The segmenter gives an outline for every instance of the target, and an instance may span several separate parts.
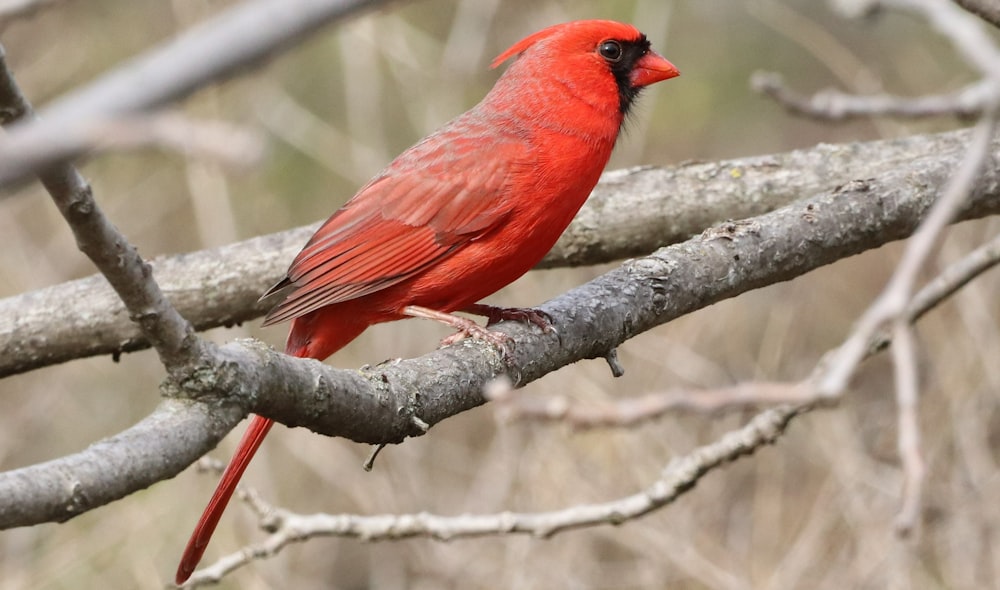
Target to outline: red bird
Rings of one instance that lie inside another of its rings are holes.
[[[519,56],[480,103],[400,155],[327,220],[293,261],[285,277],[264,295],[283,292],[286,297],[265,317],[264,326],[292,319],[286,354],[324,360],[374,324],[415,316],[439,320],[459,329],[461,334],[498,341],[500,336],[450,312],[461,310],[498,319],[539,319],[528,310],[505,310],[475,303],[524,275],[548,252],[590,194],[610,156],[626,114],[643,87],[679,75],[675,66],[652,50],[646,37],[631,25],[591,19],[552,26],[523,39],[494,60],[492,67]],[[177,584],[183,583],[196,567],[241,475],[274,422],[255,415],[189,541],[176,574]]]

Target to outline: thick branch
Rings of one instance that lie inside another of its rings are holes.
[[[199,88],[243,71],[293,44],[333,20],[382,4],[385,0],[255,0],[239,4],[136,58],[42,110],[42,120],[14,126],[7,137],[0,138],[0,186],[23,179],[34,171],[56,162],[79,156],[88,145],[65,140],[81,135],[66,132],[73,127],[155,108],[184,97]]]
[[[782,154],[662,168],[643,168],[606,173],[588,203],[540,266],[545,267],[591,264],[646,254],[666,244],[678,242],[721,220],[757,215],[854,179],[877,178],[901,169],[911,169],[916,158],[937,172],[947,172],[967,146],[968,131],[847,145],[826,145]],[[135,350],[148,346],[118,300],[99,277],[91,277],[0,300],[0,377],[77,358]],[[257,301],[259,294],[276,281],[316,226],[308,226],[223,247],[152,261],[156,276],[173,305],[199,330],[251,320],[267,310]],[[1000,151],[1000,141],[993,148]]]
[[[558,395],[541,397],[516,394],[508,383],[486,389],[486,397],[493,403],[500,416],[508,420],[560,421],[578,429],[602,427],[631,427],[640,422],[657,419],[669,412],[681,411],[712,412],[734,408],[742,409],[771,405],[786,404],[798,407],[828,401],[816,388],[813,377],[796,383],[753,381],[715,389],[678,388],[639,397],[618,399],[611,401],[582,403],[567,396]],[[907,322],[914,323],[925,314],[950,297],[976,277],[1000,264],[1000,237],[997,237],[947,267],[912,297],[905,313]],[[865,358],[887,349],[892,340],[892,333],[884,329],[867,342]],[[825,368],[821,362],[816,370]]]
[[[0,488],[5,499],[0,505],[0,526],[7,528],[36,524],[42,522],[62,522],[96,507],[104,505],[180,472],[212,447],[206,441],[221,439],[244,415],[231,407],[226,413],[212,406],[181,400],[167,400],[151,415],[127,431],[103,440],[68,458],[63,458],[0,474]]]
[[[191,458],[215,444],[237,415],[252,411],[293,426],[303,426],[321,433],[366,442],[394,442],[423,433],[417,422],[433,424],[484,402],[481,393],[492,379],[507,372],[519,386],[581,359],[600,358],[635,335],[687,313],[754,288],[789,279],[826,264],[912,234],[964,153],[960,151],[923,157],[873,180],[857,181],[753,219],[723,224],[687,241],[628,263],[541,306],[552,317],[558,336],[519,324],[501,323],[496,328],[515,337],[510,365],[505,367],[497,351],[479,342],[467,342],[414,359],[357,371],[336,370],[317,362],[291,358],[245,342],[231,343],[204,357],[203,364],[186,377],[166,384],[168,394],[193,396],[226,409],[217,428],[179,434],[170,455]],[[33,520],[1,520],[0,526],[9,527],[65,518],[65,512],[51,512],[47,507],[74,505],[81,511],[100,505],[72,498],[116,498],[176,473],[185,461],[166,463],[162,456],[124,463],[113,451],[116,443],[108,440],[100,445],[106,476],[73,496],[64,486],[24,488],[23,470],[0,474],[0,496],[22,504]],[[960,218],[968,218],[1000,213],[1000,176],[995,155]],[[83,456],[92,457],[92,450],[48,463],[45,470],[71,474],[77,471]],[[201,404],[170,406],[178,412],[201,412]],[[123,471],[143,474],[142,485],[118,475]]]
[[[0,369],[0,375],[9,375],[74,359],[102,354],[118,355],[123,352],[148,348],[148,342],[130,319],[121,301],[99,274],[86,278],[0,300]],[[238,244],[151,261],[156,278],[172,303],[199,330],[220,326],[230,326],[261,316],[267,309],[258,303],[259,295],[277,280],[294,254],[307,240],[313,227],[255,238]]]

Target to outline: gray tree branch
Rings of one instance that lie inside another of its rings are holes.
[[[497,376],[507,374],[518,387],[575,361],[602,357],[633,336],[692,311],[755,288],[793,278],[818,267],[912,234],[965,154],[959,151],[926,155],[870,179],[854,181],[758,217],[719,225],[692,239],[632,261],[541,306],[552,318],[559,336],[518,324],[502,323],[496,327],[515,338],[509,366],[494,349],[480,342],[466,342],[410,360],[354,371],[332,369],[318,362],[286,357],[246,340],[211,349],[188,374],[171,378],[164,385],[165,394],[191,401],[166,401],[158,412],[171,414],[173,420],[199,422],[198,415],[212,407],[210,425],[177,433],[171,449],[159,447],[162,433],[135,436],[144,424],[77,454],[30,468],[0,474],[0,495],[21,506],[17,517],[0,518],[0,528],[67,519],[67,510],[76,514],[176,474],[188,461],[214,446],[238,417],[252,411],[291,426],[303,426],[320,433],[370,443],[396,443],[424,432],[422,425],[432,425],[484,402],[481,392]],[[996,148],[959,217],[964,219],[1000,213],[1000,173]],[[158,453],[136,454],[122,461],[121,444],[134,448],[158,447]],[[95,480],[76,475],[97,462],[106,468]],[[185,459],[165,461],[162,453]],[[28,481],[52,482],[48,485],[26,485]]]
[[[992,0],[953,0],[966,10],[980,17],[995,26],[1000,27],[1000,4]]]
[[[752,381],[715,389],[680,388],[612,401],[582,403],[567,396],[555,395],[542,398],[517,394],[509,385],[488,388],[485,394],[505,420],[560,421],[575,429],[610,427],[631,427],[638,423],[656,419],[669,412],[688,411],[707,413],[730,409],[742,409],[781,404],[800,406],[826,401],[811,380],[792,383],[782,382]],[[1000,237],[996,237],[946,268],[913,296],[905,312],[907,321],[913,323],[980,275],[1000,264]],[[885,350],[893,340],[890,331],[883,329],[869,340],[864,354],[866,358]]]
[[[614,525],[647,514],[671,503],[693,487],[702,477],[716,468],[753,453],[762,446],[776,441],[799,410],[789,405],[760,412],[743,427],[668,463],[654,482],[639,492],[603,503],[579,504],[557,510],[532,513],[503,512],[498,514],[443,516],[425,513],[414,514],[361,516],[350,514],[320,514],[303,515],[269,505],[257,496],[246,494],[246,499],[261,518],[261,524],[270,534],[263,542],[225,556],[194,574],[182,587],[191,588],[220,582],[229,573],[255,560],[273,556],[290,544],[324,536],[359,538],[369,542],[417,537],[426,537],[444,541],[489,535],[527,534],[539,538],[547,538],[569,530],[600,525]]]
[[[943,174],[967,147],[969,131],[958,132],[843,145],[823,145],[787,153],[714,162],[615,171],[605,174],[593,195],[540,267],[547,268],[600,263],[643,255],[667,244],[679,242],[722,220],[758,215],[855,179],[877,178],[919,161]],[[0,376],[15,374],[77,358],[107,354],[117,355],[149,346],[129,317],[122,303],[98,275],[0,300]],[[283,274],[288,263],[316,228],[311,225],[218,248],[152,260],[156,278],[173,305],[199,330],[235,324],[262,316],[268,306],[257,301],[260,294]]]
[[[199,404],[184,400],[166,400],[149,416],[126,431],[98,442],[83,451],[72,456],[34,465],[0,474],[0,486],[7,495],[0,505],[0,527],[9,528],[47,522],[60,522],[68,520],[83,512],[109,503],[179,472],[198,459],[207,450],[204,440],[220,440],[244,415],[233,407],[225,411],[207,404]]]
[[[92,195],[91,188],[72,164],[61,162],[52,165],[39,172],[39,179],[70,226],[78,247],[96,266],[127,310],[130,320],[155,349],[168,371],[174,370],[200,353],[200,343],[190,325],[173,307],[151,276],[151,269],[134,248],[102,212]],[[34,113],[28,100],[24,97],[6,63],[5,49],[0,45],[0,124],[7,128],[14,122],[34,119]]]
[[[786,86],[780,73],[758,72],[751,79],[751,85],[754,90],[772,98],[791,113],[824,121],[838,122],[859,118],[878,117],[923,118],[937,116],[953,116],[968,118],[979,116],[987,108],[997,90],[990,80],[980,80],[948,94],[928,95],[911,98],[884,94],[860,96],[841,92],[835,89],[828,89],[809,96],[798,93]]]
[[[89,143],[78,140],[86,134],[68,132],[77,126],[153,109],[184,97],[199,88],[236,74],[293,45],[331,21],[384,4],[386,0],[252,0],[237,5],[115,69],[90,84],[63,97],[41,111],[42,119],[13,126],[6,137],[0,137],[0,187],[23,180],[39,169],[56,162],[73,159],[83,154]]]
[[[962,59],[981,72],[983,76],[995,81],[1000,80],[1000,51],[981,20],[966,12],[956,9],[951,2],[932,0],[874,0],[879,4],[905,12],[913,12],[924,18],[930,26],[947,39]]]

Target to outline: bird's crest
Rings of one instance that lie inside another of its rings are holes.
[[[519,41],[495,58],[490,65],[491,69],[498,67],[512,57],[518,55],[537,42],[554,34],[560,28],[565,25],[555,25],[550,27],[543,29]]]

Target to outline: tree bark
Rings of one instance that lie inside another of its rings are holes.
[[[768,214],[741,221],[723,223],[687,241],[634,260],[541,306],[552,318],[558,334],[515,323],[503,322],[495,328],[515,337],[508,362],[493,348],[481,342],[466,342],[416,358],[358,370],[338,370],[314,361],[287,357],[251,341],[237,341],[221,347],[206,345],[200,363],[187,374],[169,379],[162,388],[169,397],[154,414],[126,432],[95,444],[83,452],[39,465],[0,474],[0,494],[9,506],[0,511],[0,528],[62,520],[171,477],[208,450],[247,412],[255,412],[291,426],[303,426],[323,434],[372,443],[396,443],[424,432],[425,427],[483,403],[482,390],[493,379],[506,373],[518,387],[578,360],[603,357],[635,335],[682,315],[755,288],[787,280],[829,263],[911,235],[964,155],[961,142],[953,152],[934,153],[902,164],[876,178],[855,181],[799,201]],[[996,151],[960,217],[964,219],[1000,213],[1000,171]]]
[[[968,130],[948,133],[842,145],[821,144],[810,149],[709,163],[694,163],[658,168],[638,168],[608,172],[576,219],[539,268],[595,264],[646,254],[661,246],[679,242],[720,221],[755,216],[854,180],[886,177],[901,169],[911,171],[916,160],[938,172],[946,172],[968,145]],[[100,275],[90,277],[0,300],[0,376],[15,374],[77,358],[133,351],[149,347],[137,326],[129,320],[126,308]],[[218,248],[152,260],[154,275],[173,306],[199,330],[237,324],[263,315],[270,305],[258,301],[259,295],[282,276],[288,264],[317,226],[311,225]]]

